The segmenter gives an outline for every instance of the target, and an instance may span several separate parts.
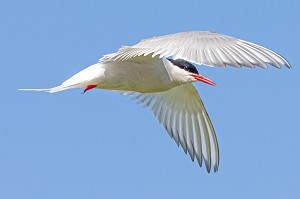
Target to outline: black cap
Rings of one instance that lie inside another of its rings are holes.
[[[175,60],[168,58],[169,61],[176,66],[178,66],[180,68],[192,73],[199,74],[195,66],[191,63],[182,59],[177,59]]]

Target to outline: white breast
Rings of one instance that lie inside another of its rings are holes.
[[[102,62],[103,66],[105,70],[104,74],[104,78],[98,86],[99,88],[106,89],[114,90],[133,91],[144,93],[149,93],[160,92],[165,91],[177,86],[175,82],[171,80],[166,67],[164,63],[165,59],[148,59],[144,61],[137,60],[131,59],[131,60],[111,62]]]

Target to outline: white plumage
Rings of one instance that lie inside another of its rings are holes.
[[[200,97],[197,91],[191,83],[179,86],[164,92],[152,93],[140,93],[128,91],[123,93],[144,106],[149,108],[157,119],[164,127],[177,144],[179,146],[181,145],[186,154],[188,151],[190,156],[193,161],[195,156],[200,166],[202,166],[202,155],[207,169],[210,172],[211,164],[214,165],[214,171],[217,171],[219,164],[219,152],[217,140],[214,129]]]
[[[228,36],[216,33],[205,31],[194,31],[192,32],[182,32],[164,36],[154,37],[149,39],[143,40],[137,44],[132,46],[125,46],[119,49],[118,52],[106,55],[100,59],[101,61],[110,60],[116,61],[117,60],[124,60],[143,55],[149,55],[163,57],[173,57],[173,59],[183,59],[200,65],[217,66],[224,67],[227,65],[238,67],[247,66],[252,68],[255,66],[259,66],[263,68],[267,68],[266,62],[278,68],[281,68],[280,64],[290,67],[289,63],[282,57],[276,53],[270,50],[258,45]]]
[[[264,47],[245,41],[221,34],[204,31],[195,31],[193,32],[185,32],[152,38],[144,40],[132,46],[125,46],[121,48],[115,53],[109,54],[102,57],[99,62],[79,72],[64,82],[59,86],[47,89],[19,89],[26,90],[46,91],[51,93],[73,88],[85,88],[84,92],[93,88],[107,89],[117,91],[131,98],[146,107],[148,107],[174,140],[178,146],[182,146],[183,150],[190,155],[192,160],[196,159],[201,167],[203,159],[209,173],[213,165],[215,173],[219,166],[219,153],[218,144],[214,129],[200,97],[192,82],[198,81],[202,81],[211,85],[215,85],[211,80],[199,74],[197,70],[190,62],[202,65],[226,67],[228,65],[239,67],[245,66],[253,68],[258,65],[263,68],[267,68],[269,64],[281,69],[282,64],[290,68],[289,63],[280,55]]]

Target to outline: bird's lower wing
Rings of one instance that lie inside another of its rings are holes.
[[[167,131],[171,137],[175,140],[178,146],[181,145],[186,154],[188,151],[193,161],[195,156],[200,166],[202,166],[202,159],[204,160],[208,173],[211,169],[211,164],[213,164],[215,173],[218,169],[219,163],[219,152],[217,140],[213,126],[196,89],[193,84],[190,83],[185,85],[179,86],[165,92],[155,93],[141,93],[126,91],[122,91],[121,93],[127,96],[150,109],[154,115]]]

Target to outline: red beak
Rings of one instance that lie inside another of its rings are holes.
[[[216,86],[216,82],[215,84],[213,81],[202,75],[193,74],[192,76],[198,81],[201,81],[207,84],[214,86]]]

